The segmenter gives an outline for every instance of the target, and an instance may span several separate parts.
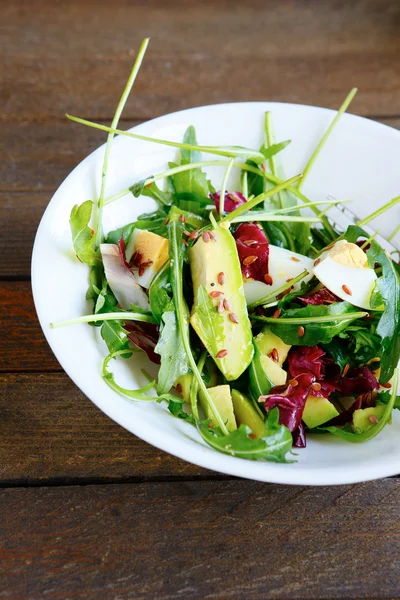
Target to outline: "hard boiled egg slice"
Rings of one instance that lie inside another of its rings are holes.
[[[145,288],[149,287],[155,275],[168,259],[168,253],[169,245],[168,240],[147,230],[135,229],[132,234],[127,245],[125,255],[128,263],[136,251],[138,259],[134,263],[138,266],[132,270],[138,283]]]
[[[377,277],[374,270],[369,267],[366,255],[360,247],[353,243],[342,240],[335,243],[333,247],[323,253],[314,263],[314,274],[319,280],[324,285],[333,293],[341,299],[346,301],[358,307],[369,309],[371,294],[374,289]]]
[[[265,297],[271,294],[289,282],[287,280],[300,275],[305,269],[310,273],[301,280],[306,282],[310,280],[312,276],[313,266],[313,260],[307,257],[276,246],[270,245],[269,248],[268,271],[272,279],[272,284],[268,285],[262,282],[251,279],[244,279],[244,290],[247,304],[250,305],[261,300]],[[301,281],[293,286],[294,290],[300,289]]]

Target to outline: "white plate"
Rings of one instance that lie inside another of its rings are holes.
[[[200,466],[224,473],[267,482],[318,485],[351,483],[394,475],[400,472],[400,414],[395,414],[394,422],[368,444],[351,444],[329,435],[308,440],[307,448],[299,451],[296,464],[278,464],[248,461],[223,455],[204,445],[193,427],[175,418],[162,405],[130,402],[114,393],[100,377],[100,366],[107,350],[96,329],[84,324],[51,330],[48,323],[90,313],[93,308],[84,300],[88,282],[88,267],[77,261],[72,250],[68,219],[73,205],[98,196],[104,145],[78,165],[55,193],[40,223],[35,242],[32,261],[32,288],[38,316],[45,335],[59,362],[78,387],[103,411],[116,422],[144,440],[163,450]],[[195,125],[199,145],[241,145],[257,149],[261,143],[264,111],[271,110],[277,141],[291,139],[292,143],[279,156],[288,177],[300,172],[335,113],[331,110],[297,105],[261,102],[217,105],[190,109],[159,118],[134,128],[137,133],[180,142],[188,125]],[[350,207],[358,217],[362,217],[400,193],[400,179],[398,175],[398,158],[400,154],[400,133],[394,129],[351,115],[344,115],[317,161],[303,189],[312,200],[321,200],[331,196],[338,199],[352,198]],[[107,196],[117,192],[147,176],[165,169],[167,161],[175,158],[175,149],[120,137],[114,141],[109,168]],[[128,196],[105,209],[104,222],[107,231],[134,220],[138,214],[153,208],[153,200]],[[128,387],[134,388],[144,384],[140,369],[144,366],[154,373],[154,368],[142,353],[135,353],[130,361],[119,361],[118,376]],[[389,235],[400,219],[398,207],[375,222],[384,235]],[[223,170],[214,168],[207,171],[219,189]]]

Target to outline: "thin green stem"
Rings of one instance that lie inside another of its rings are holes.
[[[267,147],[270,147],[273,143],[272,120],[270,112],[266,112],[265,115],[264,121],[265,139]],[[270,170],[273,175],[276,176],[275,156],[271,156],[268,161]],[[283,209],[283,199],[282,194],[280,191],[277,196],[279,201],[280,208]]]
[[[243,196],[247,199],[248,195],[248,177],[247,172],[244,172],[242,178],[242,192]],[[236,166],[235,164],[234,166]]]
[[[253,303],[248,306],[249,309],[255,308],[261,305],[265,305],[276,300],[277,296],[290,289],[297,283],[306,277],[309,273],[309,271],[305,270],[297,276],[290,280],[290,282],[287,282],[279,288],[274,291],[274,292],[269,294],[257,301]]]
[[[353,88],[347,96],[343,103],[337,112],[334,118],[314,151],[311,156],[303,172],[303,177],[298,186],[299,190],[303,186],[305,181],[317,158],[328,139],[330,135],[340,119],[344,112],[346,111],[357,92],[357,88]]]
[[[78,324],[110,320],[136,321],[157,324],[156,320],[152,316],[139,313],[127,312],[114,312],[110,313],[99,313],[90,315],[86,315],[72,319],[50,323],[50,328],[55,328]]]
[[[373,239],[379,234],[380,230],[376,230],[361,246],[361,249],[364,250]]]
[[[387,241],[392,241],[400,230],[400,224],[399,224],[390,235],[387,239],[389,240]]]
[[[194,150],[201,152],[217,155],[225,156],[230,158],[240,156],[259,161],[263,160],[263,156],[260,152],[245,148],[239,147],[211,146],[201,146],[176,142],[145,136],[131,132],[110,127],[84,119],[67,114],[65,115],[69,120],[103,131],[149,142],[183,149]]]
[[[224,206],[225,194],[227,186],[227,182],[233,165],[234,163],[234,159],[232,158],[229,163],[227,167],[223,178],[220,192],[219,207],[219,213],[221,218],[224,212]]]
[[[314,223],[321,222],[321,218],[317,217],[301,216],[292,216],[277,214],[273,212],[266,212],[256,211],[258,212],[243,215],[229,220],[231,222],[261,221],[278,222],[299,222]]]
[[[360,227],[362,227],[366,225],[382,214],[386,211],[395,206],[400,202],[400,196],[394,198],[390,201],[363,219],[356,224]]]
[[[365,312],[355,312],[342,315],[320,316],[316,317],[290,318],[281,317],[277,318],[270,317],[266,317],[254,315],[250,315],[250,319],[276,324],[298,324],[300,325],[312,323],[319,323],[341,321],[352,320],[359,319],[364,317],[369,313]]]
[[[222,219],[221,218],[221,222],[230,222],[244,213],[250,210],[268,198],[274,195],[280,191],[290,186],[301,179],[301,175],[297,175],[284,182],[257,196],[251,200],[241,205],[231,213]]]
[[[131,90],[141,66],[149,42],[149,38],[145,38],[141,45],[133,67],[123,92],[120,99],[111,124],[111,129],[107,138],[105,149],[102,171],[100,195],[98,201],[98,208],[96,234],[95,240],[98,248],[104,239],[102,223],[102,219],[106,184],[108,165],[112,142],[114,137],[112,130],[116,129],[123,109],[129,96]]]
[[[198,403],[198,385],[197,378],[193,377],[190,389],[190,402],[193,414],[197,420],[199,420]],[[200,374],[202,374],[207,356],[207,350],[203,350],[198,363],[197,367]]]

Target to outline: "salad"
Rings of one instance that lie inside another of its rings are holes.
[[[69,219],[76,258],[90,266],[90,280],[86,298],[93,303],[92,314],[50,325],[56,326],[86,323],[97,327],[109,351],[102,365],[103,380],[116,392],[129,400],[163,403],[172,415],[193,425],[207,444],[223,453],[247,459],[289,462],[293,447],[305,447],[308,434],[334,435],[352,443],[367,442],[391,422],[392,410],[400,408],[400,399],[397,395],[400,348],[400,266],[365,227],[379,215],[399,203],[397,197],[366,218],[340,232],[327,214],[339,201],[314,202],[301,192],[303,183],[333,129],[357,91],[351,91],[301,174],[287,179],[278,176],[283,166],[279,156],[290,141],[274,143],[271,113],[264,115],[264,142],[259,150],[240,147],[198,146],[194,128],[189,126],[181,143],[155,139],[117,129],[119,118],[142,62],[148,39],[143,42],[110,128],[74,117],[70,119],[108,132],[100,196],[96,204],[89,200],[73,208]],[[111,143],[116,133],[178,148],[176,158],[162,173],[151,175],[108,199],[105,193]],[[102,207],[126,195],[153,198],[158,208],[104,236]],[[113,361],[129,359],[138,349],[159,367],[157,381],[145,372],[149,384],[139,389],[126,389],[117,382],[112,370]],[[216,189],[203,170],[209,166],[225,167],[223,176]],[[232,169],[240,171],[240,189],[227,187]],[[202,154],[212,155],[208,160],[202,160]]]

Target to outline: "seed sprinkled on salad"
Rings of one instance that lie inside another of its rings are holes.
[[[222,349],[216,354],[216,358],[219,359],[225,358],[228,354],[228,350],[226,349]]]
[[[192,240],[196,240],[199,234],[198,230],[195,230],[189,235],[189,239]]]
[[[352,296],[352,292],[350,288],[346,285],[344,283],[342,286],[342,289],[347,295]]]
[[[281,308],[280,310],[279,308],[275,310],[272,316],[272,318],[277,319],[278,319],[281,313]]]
[[[217,298],[221,296],[223,296],[223,292],[215,290],[215,291],[210,292],[209,295],[212,298]]]
[[[300,259],[296,257],[292,256],[291,259],[293,262],[300,262]]]
[[[218,311],[221,315],[223,313],[225,309],[224,308],[224,303],[222,299],[220,299],[218,305]]]
[[[272,276],[268,273],[265,273],[264,276],[264,280],[267,285],[271,285],[273,284],[273,280]]]
[[[232,311],[232,304],[225,298],[224,297],[223,303],[225,310],[230,311]]]
[[[224,272],[220,272],[217,277],[218,281],[218,282],[221,286],[224,285],[224,284],[226,280],[226,276]]]
[[[202,238],[205,243],[209,243],[210,241],[210,235],[209,231],[206,230],[202,232]]]
[[[297,332],[297,333],[299,337],[303,337],[305,334],[305,328],[303,326],[299,326]]]
[[[186,221],[185,215],[181,214],[179,217],[179,221],[182,223],[185,223]]]
[[[346,377],[347,374],[349,370],[350,366],[350,365],[351,364],[347,363],[344,368],[342,374],[343,379],[345,377]]]
[[[229,313],[229,315],[228,315],[231,322],[232,320],[232,322],[237,324],[239,323],[239,319],[235,313]]]
[[[252,264],[258,260],[258,256],[252,255],[245,257],[243,261],[243,265],[248,266]]]

